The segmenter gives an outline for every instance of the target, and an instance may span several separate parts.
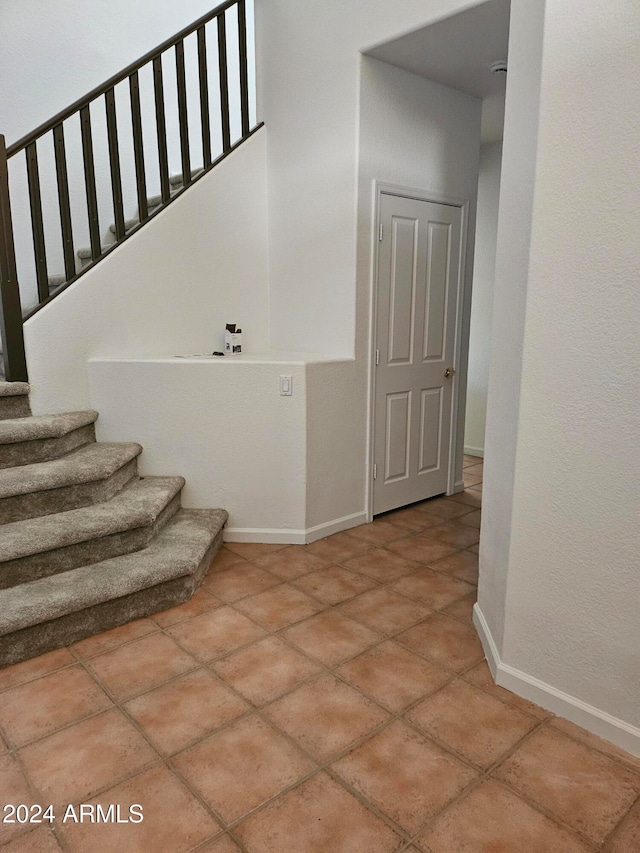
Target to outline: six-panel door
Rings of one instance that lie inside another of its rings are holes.
[[[446,370],[454,367],[456,311],[460,264],[462,211],[459,207],[382,194],[380,216],[383,238],[379,246],[376,345],[378,352],[375,384],[374,458],[377,474],[374,484],[374,514],[428,498],[446,491],[450,456],[453,376],[445,377]]]

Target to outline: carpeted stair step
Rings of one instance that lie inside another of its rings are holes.
[[[29,384],[22,382],[14,382],[0,381],[0,420],[27,417],[31,415],[29,400],[28,396],[29,392]]]
[[[136,443],[95,443],[86,445],[59,459],[6,469],[0,469],[0,524],[77,508],[107,500],[114,496],[137,473],[137,457],[143,449]]]
[[[0,533],[0,589],[4,589],[145,548],[157,532],[164,526],[180,507],[180,493],[185,481],[182,477],[149,477],[135,480],[108,501],[94,505],[10,523],[2,526]]]
[[[159,535],[143,550],[0,591],[0,666],[12,664],[186,601],[195,591],[222,542],[222,529],[227,519],[225,510],[180,510]]]
[[[97,411],[82,411],[44,416],[17,418],[0,422],[0,468],[30,464],[60,457],[85,444],[96,441],[94,424],[98,416]]]

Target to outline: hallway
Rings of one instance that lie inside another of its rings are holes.
[[[5,803],[53,805],[55,822],[38,826],[0,825],[0,846],[13,853],[57,851],[200,851],[206,853],[383,853],[395,851],[434,853],[584,853],[629,853],[640,848],[640,760],[493,684],[471,618],[477,583],[483,461],[465,456],[465,493],[385,514],[374,522],[302,547],[228,543],[215,560],[199,592],[189,603],[0,671],[0,789]],[[120,804],[123,821],[133,803],[143,806],[141,823],[106,824],[62,822],[68,804]]]

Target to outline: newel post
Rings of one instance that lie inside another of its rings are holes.
[[[7,154],[4,135],[0,135],[0,329],[6,381],[28,381],[23,332],[23,324],[17,273],[9,191]]]

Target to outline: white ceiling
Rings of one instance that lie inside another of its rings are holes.
[[[482,142],[491,142],[501,138],[504,110],[505,75],[496,75],[489,70],[492,62],[507,58],[509,26],[510,0],[489,0],[484,3],[426,27],[365,51],[373,57],[450,87],[466,92],[484,100]]]

